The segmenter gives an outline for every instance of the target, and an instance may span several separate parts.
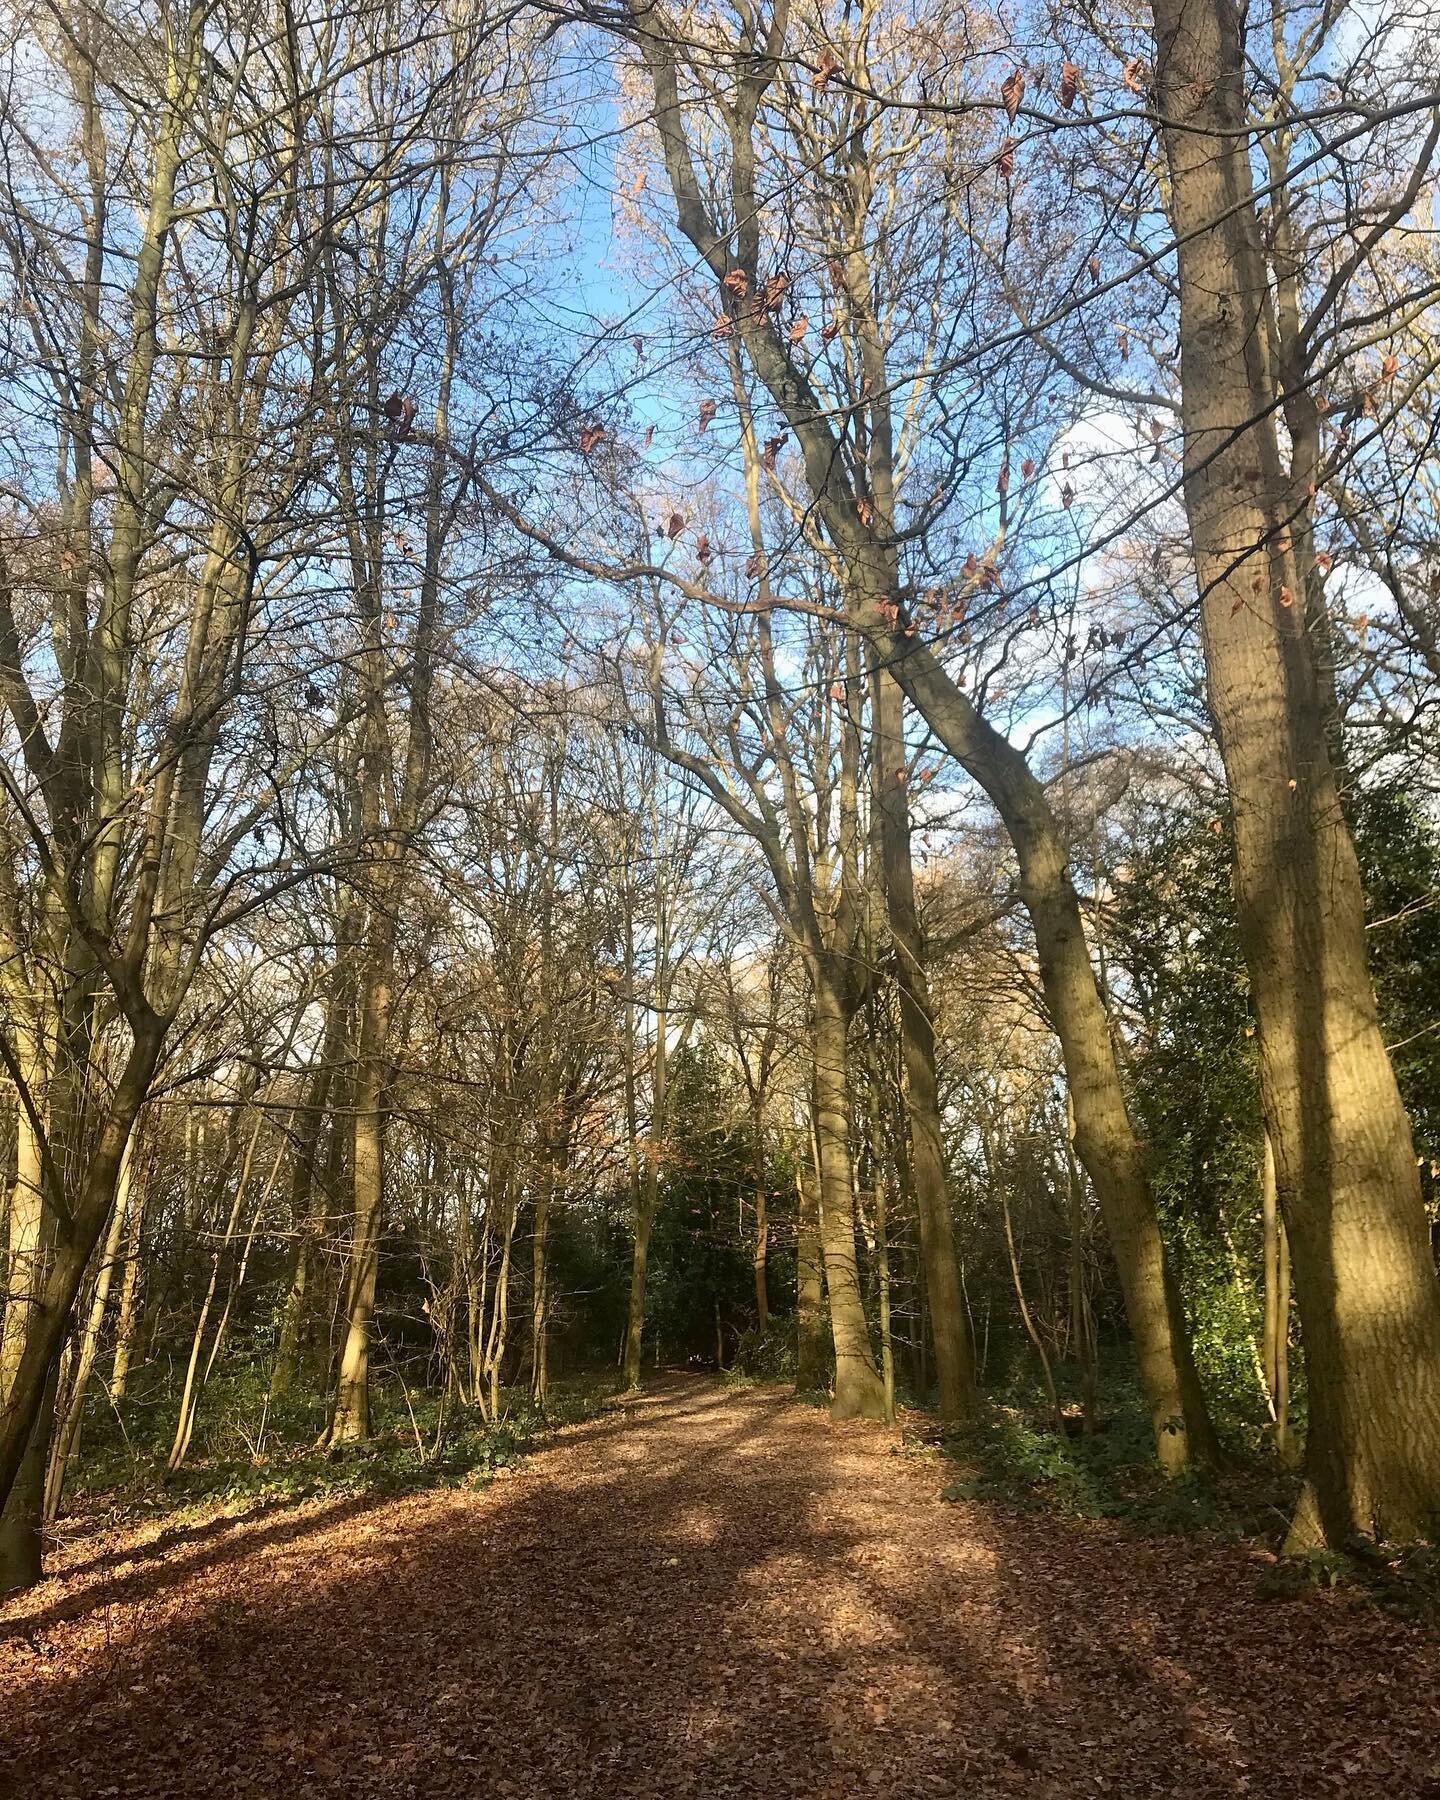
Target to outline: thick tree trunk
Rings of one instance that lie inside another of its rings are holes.
[[[834,1396],[830,1414],[837,1419],[886,1416],[884,1388],[872,1352],[859,1281],[854,1219],[845,1010],[825,969],[814,970],[815,1122],[820,1161],[820,1229],[835,1363]]]
[[[33,1300],[42,1287],[48,1254],[39,1142],[23,1107],[17,1108],[16,1166],[9,1207],[5,1310],[0,1341],[0,1399],[7,1395],[20,1361],[30,1321]]]
[[[44,1500],[45,1520],[50,1523],[58,1516],[67,1467],[78,1438],[87,1393],[97,1357],[113,1276],[120,1258],[120,1244],[131,1193],[136,1141],[133,1133],[123,1160],[112,1213],[95,1278],[87,1319],[74,1354],[74,1371],[60,1425],[49,1454]]]
[[[157,1062],[164,1022],[154,1018],[137,1034],[93,1151],[69,1201],[69,1217],[57,1231],[54,1255],[35,1291],[26,1337],[0,1411],[0,1505],[4,1505],[28,1452],[48,1391],[53,1398],[53,1378],[87,1265],[109,1217],[124,1151]]]
[[[47,1472],[59,1375],[58,1362],[49,1374],[31,1440],[8,1498],[0,1511],[0,1596],[36,1584],[42,1577],[45,1534]]]
[[[1410,1130],[1379,1025],[1367,962],[1363,889],[1326,739],[1326,709],[1304,602],[1310,587],[1308,471],[1285,468],[1276,431],[1269,279],[1249,169],[1242,23],[1230,0],[1157,0],[1156,88],[1169,164],[1172,218],[1178,249],[1185,498],[1199,587],[1210,705],[1218,731],[1233,813],[1239,929],[1257,1014],[1262,1108],[1274,1151],[1279,1205],[1291,1246],[1309,1378],[1307,1472],[1313,1502],[1301,1508],[1294,1541],[1414,1538],[1433,1534],[1440,1509],[1440,1302]]]

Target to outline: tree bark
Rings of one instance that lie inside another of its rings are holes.
[[[80,1430],[86,1395],[97,1357],[111,1285],[120,1254],[120,1242],[131,1197],[136,1141],[133,1133],[122,1163],[110,1222],[100,1256],[88,1313],[74,1357],[74,1369],[59,1430],[50,1449],[44,1497],[45,1521],[50,1523],[58,1516],[66,1471]]]
[[[976,1402],[974,1362],[960,1286],[941,1130],[933,1019],[919,918],[915,902],[909,810],[907,799],[902,695],[893,680],[872,661],[872,744],[882,877],[890,939],[894,949],[909,1138],[909,1166],[917,1212],[935,1356],[940,1417],[950,1422],[972,1413]]]
[[[1233,815],[1238,923],[1257,1014],[1262,1108],[1275,1155],[1278,1202],[1290,1241],[1307,1363],[1310,1415],[1306,1467],[1311,1495],[1298,1516],[1292,1542],[1419,1538],[1433,1533],[1440,1510],[1440,1302],[1410,1129],[1381,1033],[1366,957],[1364,892],[1326,736],[1326,708],[1305,601],[1314,571],[1309,550],[1309,470],[1285,463],[1276,431],[1270,284],[1251,179],[1242,20],[1229,0],[1156,0],[1156,91],[1170,173],[1170,202],[1178,259],[1185,500],[1198,582],[1210,704],[1224,762]]]
[[[797,1335],[796,1388],[799,1393],[816,1393],[827,1386],[823,1310],[823,1251],[820,1239],[818,1195],[818,1178],[807,1157],[797,1168],[797,1293],[796,1326]]]
[[[834,1419],[885,1417],[884,1387],[873,1358],[859,1281],[855,1235],[853,1170],[849,1144],[850,1122],[847,1055],[847,1014],[832,977],[822,966],[813,971],[816,1125],[820,1162],[820,1230],[835,1363],[834,1396],[830,1413]]]

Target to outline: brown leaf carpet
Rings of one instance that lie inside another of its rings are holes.
[[[71,1545],[51,1579],[0,1608],[0,1795],[29,1796],[444,1797],[934,1796],[1440,1796],[1440,1646],[1430,1632],[1390,1619],[1355,1595],[1262,1599],[1255,1555],[1176,1540],[1134,1542],[1108,1527],[937,1499],[946,1471],[932,1460],[894,1455],[895,1435],[875,1426],[840,1426],[771,1390],[730,1391],[696,1378],[669,1377],[617,1412],[565,1432],[518,1471],[477,1491],[440,1491],[384,1501],[326,1500],[147,1535],[136,1530]]]

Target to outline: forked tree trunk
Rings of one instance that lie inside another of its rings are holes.
[[[35,1290],[25,1340],[0,1409],[0,1506],[8,1497],[31,1446],[42,1410],[53,1404],[55,1370],[86,1269],[109,1216],[125,1148],[154,1071],[163,1037],[164,1021],[154,1017],[137,1026],[132,1047],[95,1144],[69,1198],[69,1220],[56,1233],[54,1251]]]
[[[1170,171],[1170,202],[1178,259],[1185,499],[1199,587],[1209,698],[1226,771],[1235,835],[1235,881],[1241,938],[1257,1014],[1262,1108],[1274,1150],[1279,1205],[1290,1241],[1307,1363],[1309,1399],[1308,1486],[1291,1542],[1342,1545],[1355,1537],[1402,1540],[1431,1535],[1440,1512],[1440,1301],[1410,1129],[1381,1032],[1367,961],[1363,888],[1326,738],[1326,711],[1305,601],[1310,585],[1308,469],[1286,469],[1275,428],[1269,277],[1251,181],[1242,22],[1230,0],[1156,0],[1156,89]]]
[[[32,1299],[44,1282],[52,1232],[42,1194],[42,1170],[38,1141],[23,1107],[17,1107],[16,1175],[11,1191],[6,1303],[3,1335],[0,1339],[0,1400],[8,1396],[32,1320]],[[57,1364],[28,1448],[8,1500],[0,1507],[0,1595],[38,1582],[42,1571],[46,1469],[53,1422]]]
[[[59,1374],[58,1359],[49,1374],[29,1444],[8,1498],[0,1511],[0,1598],[12,1591],[32,1586],[42,1578],[45,1531],[46,1480]]]

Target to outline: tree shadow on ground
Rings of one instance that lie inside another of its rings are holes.
[[[886,1454],[892,1439],[870,1427],[839,1427],[767,1390],[732,1391],[674,1378],[622,1410],[565,1432],[555,1451],[480,1493],[438,1492],[305,1513],[205,1547],[166,1582],[102,1582],[106,1602],[0,1662],[0,1792],[22,1796],[557,1796],[1037,1795],[1413,1794],[1433,1728],[1434,1641],[1375,1619],[1362,1672],[1324,1607],[1250,1608],[1234,1554],[1133,1544],[1085,1527],[936,1502],[937,1473]]]

